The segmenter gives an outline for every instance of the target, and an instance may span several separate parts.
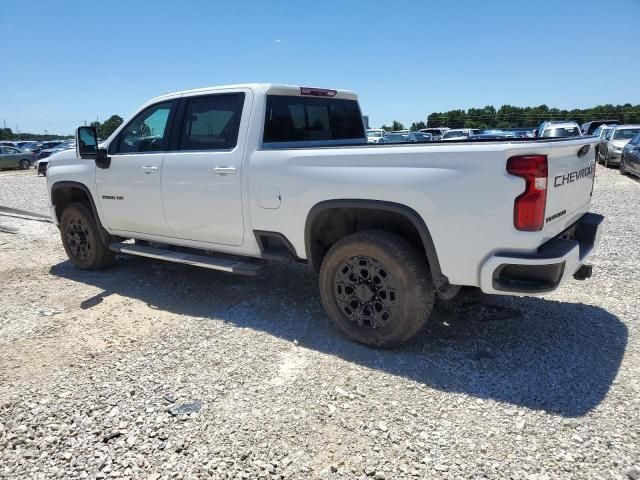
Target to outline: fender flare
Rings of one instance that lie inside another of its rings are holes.
[[[53,206],[56,206],[53,202],[54,192],[59,189],[64,188],[76,188],[84,192],[89,200],[90,206],[98,227],[102,241],[107,245],[114,242],[113,236],[109,234],[102,224],[97,209],[96,205],[91,192],[85,184],[74,181],[57,181],[51,187],[51,201]]]
[[[418,232],[425,250],[434,285],[442,296],[451,288],[457,288],[449,284],[449,280],[442,272],[433,240],[427,225],[419,214],[412,208],[402,204],[387,201],[358,199],[335,199],[320,202],[313,206],[307,216],[304,233],[306,254],[308,261],[312,264],[311,245],[311,227],[321,212],[329,209],[342,208],[356,208],[392,212],[403,216],[409,220]]]

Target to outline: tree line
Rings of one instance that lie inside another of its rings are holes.
[[[25,140],[44,141],[60,139],[73,138],[73,136],[69,135],[39,134],[31,133],[27,132],[15,133],[9,128],[0,128],[0,140],[7,140],[18,141]],[[90,124],[98,129],[98,137],[101,139],[106,139],[122,124],[123,118],[118,115],[113,115],[104,122],[95,121]]]
[[[416,131],[424,128],[445,126],[451,128],[506,129],[513,128],[535,128],[542,122],[548,120],[560,120],[575,121],[580,124],[592,120],[598,120],[615,119],[627,124],[632,123],[640,123],[640,105],[627,104],[621,105],[599,105],[591,108],[567,110],[551,108],[546,105],[542,105],[534,107],[517,107],[510,105],[503,105],[497,110],[491,105],[480,108],[471,108],[467,110],[458,109],[445,112],[435,112],[430,114],[426,121],[414,122],[409,129]],[[405,128],[401,122],[395,121],[390,125],[383,125],[382,128],[386,130],[401,130]]]
[[[60,139],[72,138],[72,136],[59,135],[47,134],[36,134],[25,132],[18,133],[14,133],[11,128],[0,128],[0,140],[23,141],[23,140],[46,141]]]

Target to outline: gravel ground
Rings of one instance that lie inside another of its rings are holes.
[[[545,298],[512,298],[471,294],[437,305],[430,325],[411,343],[395,351],[376,351],[347,342],[332,329],[321,307],[314,276],[299,264],[272,265],[260,277],[246,278],[138,258],[122,258],[114,268],[101,272],[80,272],[67,261],[55,227],[46,223],[0,215],[0,225],[17,229],[0,237],[0,478],[55,478],[386,479],[422,478],[569,479],[640,479],[640,255],[640,182],[599,166],[592,209],[607,216],[602,242],[593,256],[594,278],[584,282],[573,281]],[[0,205],[46,213],[45,180],[30,172],[0,172]]]

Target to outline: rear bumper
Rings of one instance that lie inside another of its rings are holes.
[[[575,274],[585,262],[599,241],[602,221],[605,217],[592,213],[587,213],[568,229],[558,236],[542,245],[536,253],[529,253],[499,252],[488,259],[481,268],[480,286],[483,292],[493,294],[537,295],[550,292],[558,288],[560,284]]]

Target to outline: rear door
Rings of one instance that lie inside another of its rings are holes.
[[[250,89],[233,89],[205,95],[199,94],[187,95],[182,98],[176,117],[171,149],[164,158],[162,181],[162,194],[165,217],[173,236],[196,241],[238,246],[244,242],[244,224],[242,204],[242,187],[243,161],[253,95]]]

